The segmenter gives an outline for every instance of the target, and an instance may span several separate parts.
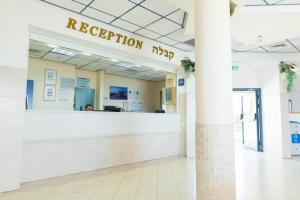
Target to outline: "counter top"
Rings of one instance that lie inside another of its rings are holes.
[[[25,126],[24,141],[30,142],[34,141],[80,139],[95,137],[108,137],[124,135],[148,134],[167,133],[180,133],[180,114],[148,113],[137,113],[125,112],[121,113],[109,112],[96,112],[74,111],[27,111],[25,114]]]
[[[46,110],[27,110],[24,112],[29,113],[71,113],[88,114],[121,114],[137,114],[141,115],[145,114],[149,115],[160,115],[158,114],[165,115],[176,115],[179,113],[158,113],[152,112],[154,113],[146,112],[116,112],[98,111],[64,111]]]

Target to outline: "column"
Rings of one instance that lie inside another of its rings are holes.
[[[19,188],[21,177],[21,164],[24,125],[25,103],[26,85],[28,54],[28,43],[29,41],[28,26],[25,22],[26,16],[18,16],[22,13],[19,9],[27,9],[25,1],[21,2],[16,0],[11,1],[1,2],[0,11],[0,23],[3,28],[1,30],[0,42],[1,46],[0,51],[0,192],[15,190]]]
[[[282,76],[279,71],[276,71],[279,82],[280,88],[279,87],[280,93],[279,98],[280,102],[280,106],[281,130],[281,136],[282,137],[278,136],[280,138],[274,140],[272,137],[273,143],[277,141],[277,144],[273,145],[277,151],[272,151],[274,152],[278,152],[282,154],[283,155],[277,155],[278,157],[281,156],[285,159],[289,159],[292,158],[292,146],[290,137],[289,122],[289,104],[288,106],[289,98],[289,93],[288,93],[286,88],[287,84],[287,80],[283,80]],[[273,63],[274,67],[279,66],[278,62]]]
[[[232,123],[232,82],[231,59],[231,42],[230,21],[229,0],[195,0],[195,28],[196,50],[196,163],[197,185],[197,200],[232,200],[236,199],[235,183],[234,144],[234,137]]]
[[[96,72],[96,101],[95,103],[96,109],[101,110],[105,109],[104,108],[104,78],[105,74],[103,70],[99,70],[97,71]]]

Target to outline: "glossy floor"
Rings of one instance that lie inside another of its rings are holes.
[[[286,159],[282,159],[278,157],[273,157],[267,156],[262,153],[258,153],[251,151],[244,150],[237,152],[236,166],[237,182],[237,190],[241,200],[300,200],[300,158]]]
[[[195,173],[194,160],[180,157],[171,158],[153,161],[145,162],[113,168],[75,175],[67,176],[29,183],[22,184],[21,189],[15,192],[4,193],[1,199],[9,200],[13,199],[32,200],[89,200],[161,200],[177,200],[182,199],[186,200],[195,199]]]
[[[182,157],[174,157],[160,160],[145,162],[113,168],[74,175],[67,176],[23,184],[19,191],[0,194],[0,200],[195,200],[195,160]],[[278,159],[267,157],[263,154],[240,149],[237,153],[237,186],[238,200],[296,200],[300,199],[300,159],[288,160]]]

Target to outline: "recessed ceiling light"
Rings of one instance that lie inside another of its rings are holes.
[[[51,50],[52,53],[56,53],[69,56],[73,56],[77,54],[77,52],[72,51],[60,48],[55,48]]]
[[[58,46],[50,44],[48,44],[46,45],[52,48],[58,48]]]

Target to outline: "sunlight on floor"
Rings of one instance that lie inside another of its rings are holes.
[[[0,194],[0,200],[195,200],[195,160],[182,157],[171,158],[139,163],[90,172],[77,174],[28,183],[22,184],[21,189],[17,191]],[[237,188],[238,200],[296,200],[300,199],[300,192],[299,188],[300,178],[300,159],[286,160],[275,158],[267,157],[263,154],[238,148],[236,154]]]
[[[181,157],[170,158],[128,165],[90,172],[50,179],[29,183],[22,184],[21,189],[15,192],[4,193],[0,199],[7,200],[41,200],[39,199],[48,200],[113,200],[175,200],[195,200],[195,173],[194,160]]]

